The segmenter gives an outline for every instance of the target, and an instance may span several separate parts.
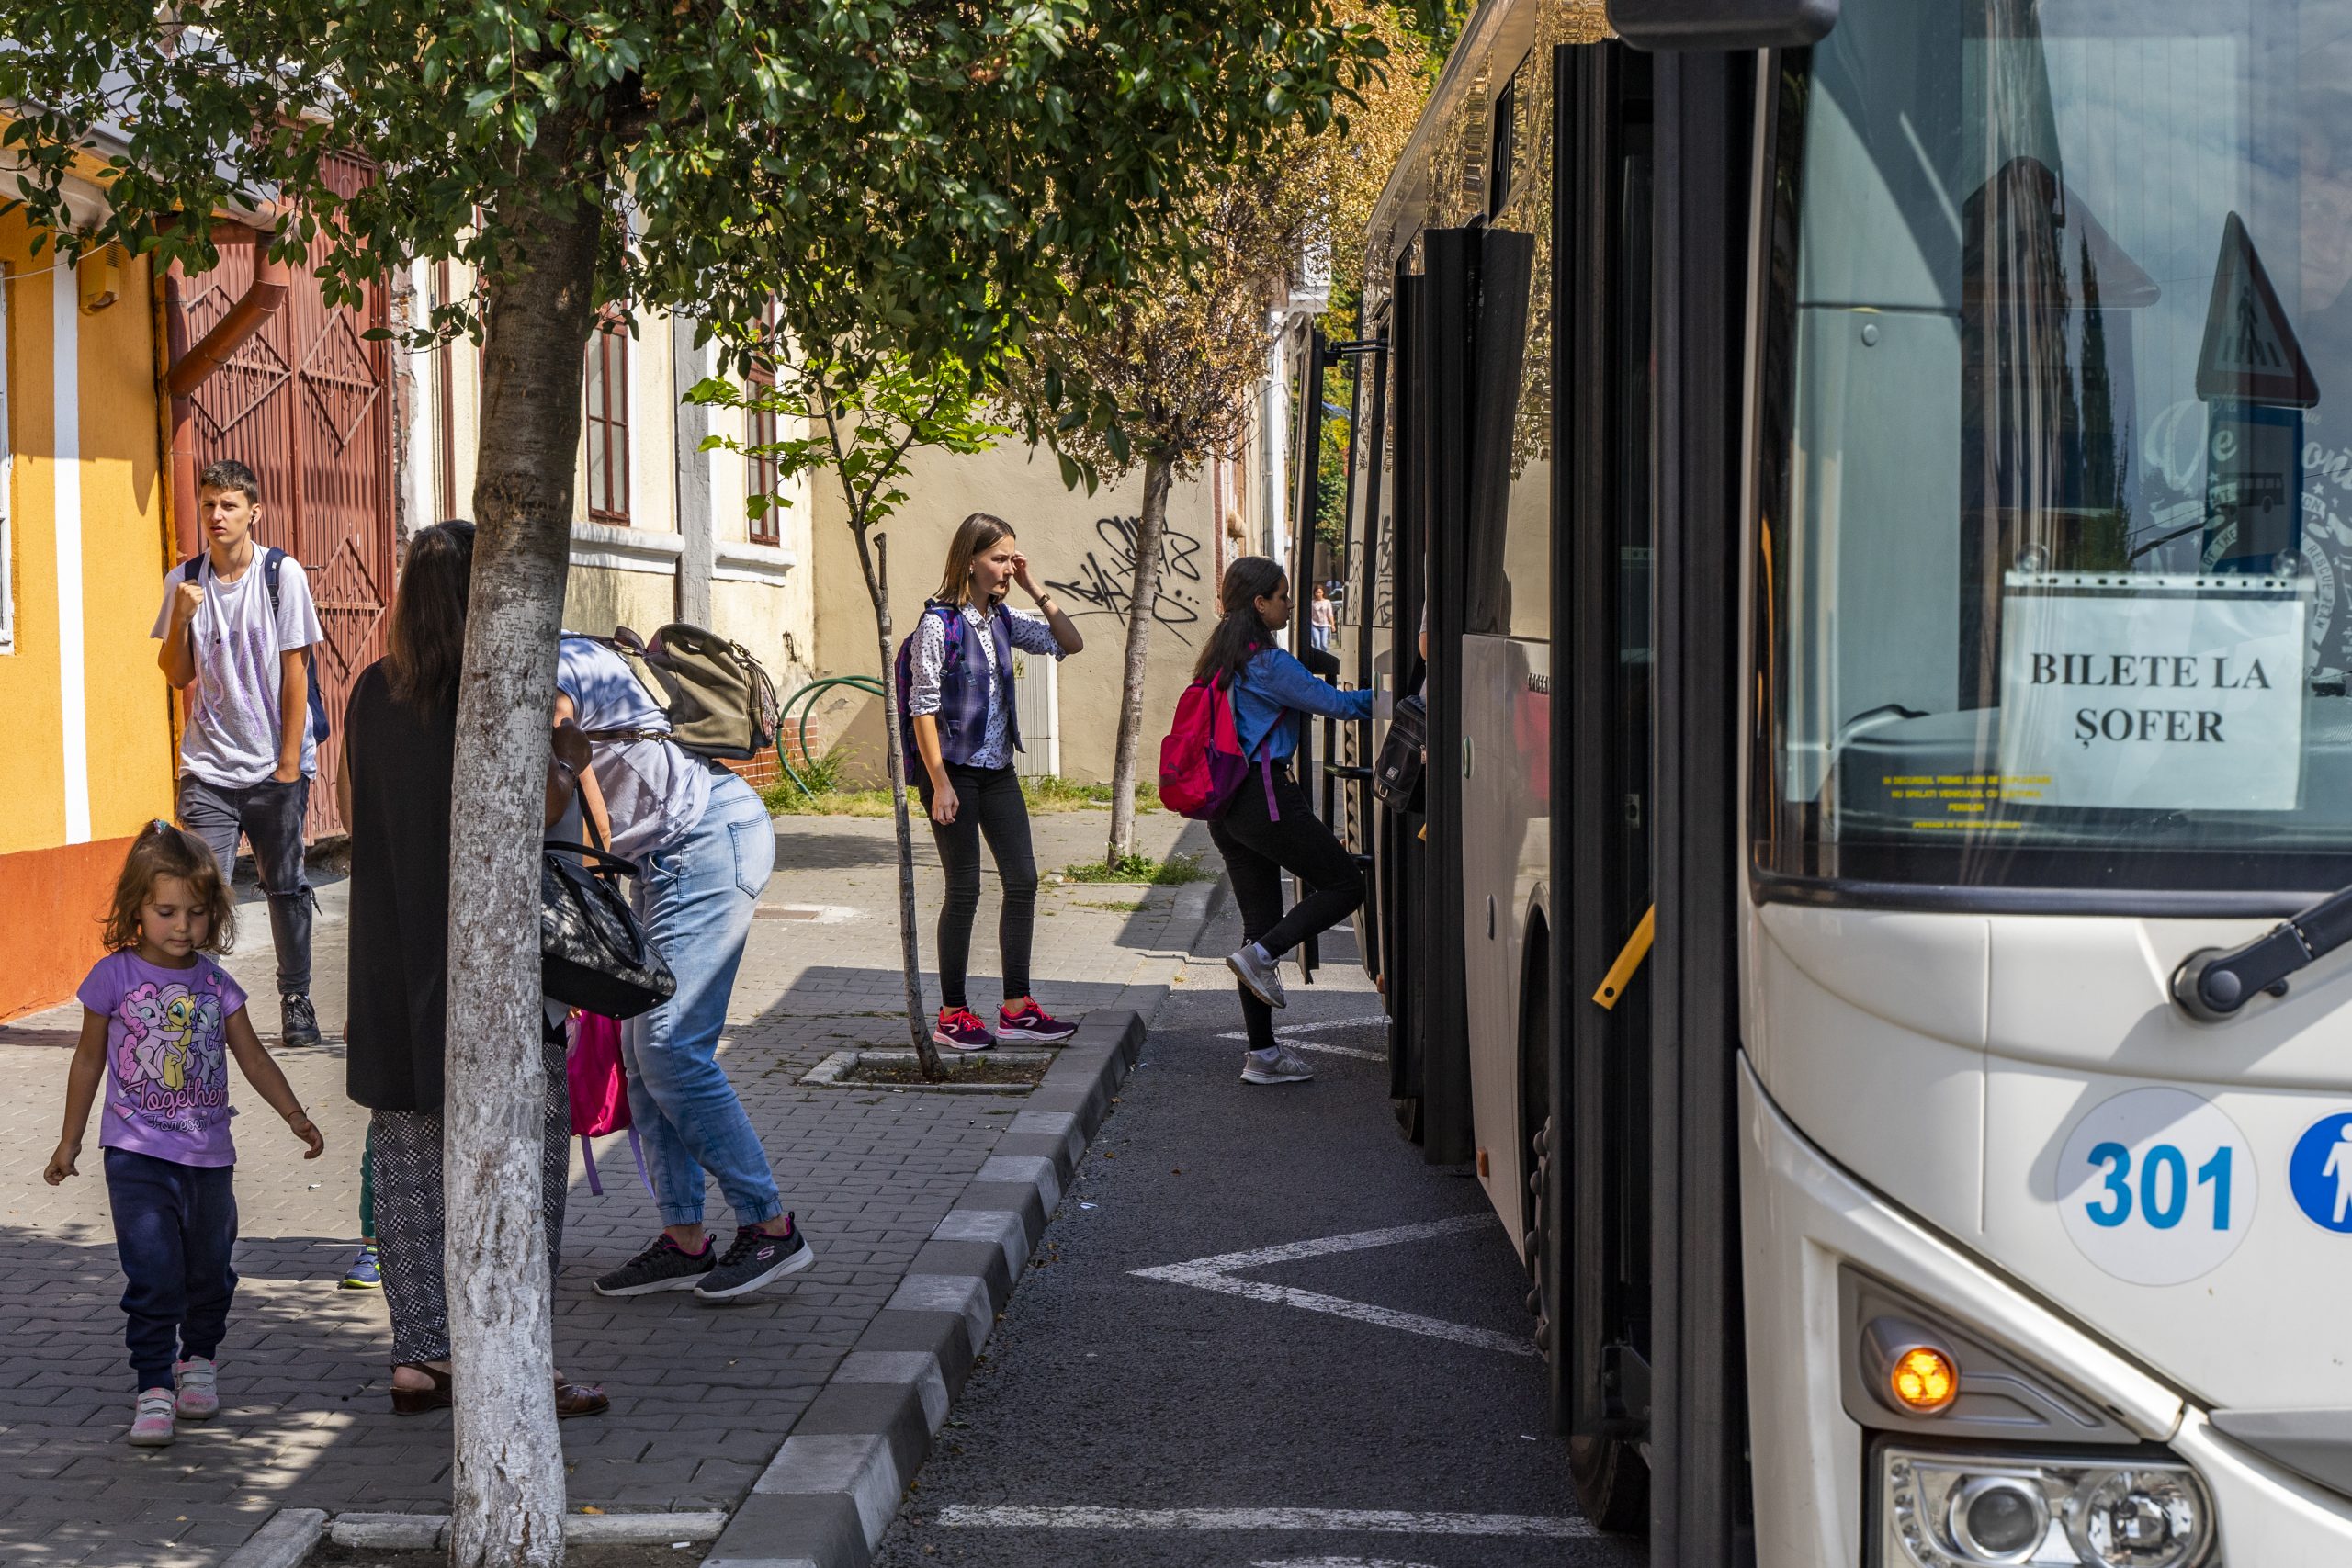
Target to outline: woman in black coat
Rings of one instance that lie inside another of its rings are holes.
[[[392,1405],[396,1414],[413,1414],[451,1404],[447,1303],[444,1272],[443,1113],[453,754],[475,528],[468,522],[444,522],[412,540],[390,618],[389,654],[360,673],[347,706],[337,791],[351,850],[347,1083],[352,1099],[368,1108],[378,1253],[393,1330]],[[550,1279],[559,1259],[569,1173],[569,1110],[560,1012],[542,1031],[547,1091],[542,1176]],[[590,747],[576,727],[559,727],[548,774],[547,820],[551,824],[565,811]],[[596,1414],[608,1404],[603,1391],[557,1377],[556,1403],[560,1416]]]

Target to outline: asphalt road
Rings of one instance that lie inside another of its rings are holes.
[[[1467,1170],[1428,1168],[1398,1134],[1387,1097],[1379,1009],[1344,933],[1327,942],[1322,984],[1292,988],[1280,1025],[1331,1023],[1294,1040],[1367,1055],[1307,1054],[1318,1077],[1310,1084],[1255,1088],[1238,1082],[1240,1015],[1220,962],[1197,959],[1153,1026],[1141,1063],[1088,1157],[877,1560],[886,1568],[1523,1568],[1642,1563],[1638,1544],[1589,1533],[1566,1483],[1565,1445],[1548,1432],[1521,1267]],[[1294,1254],[1193,1270],[1217,1288],[1137,1273],[1277,1247]],[[1219,954],[1238,938],[1228,911],[1203,946]],[[1406,1231],[1368,1244],[1363,1233]]]

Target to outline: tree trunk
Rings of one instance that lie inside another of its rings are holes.
[[[1153,621],[1168,498],[1172,481],[1171,465],[1164,457],[1147,455],[1144,466],[1144,493],[1135,547],[1136,553],[1125,642],[1122,700],[1112,784],[1112,815],[1107,860],[1112,863],[1134,852],[1136,763],[1142,728],[1149,637]]]
[[[488,281],[475,546],[452,786],[450,921],[445,1132],[446,1259],[456,1397],[451,1562],[454,1568],[558,1568],[563,1559],[564,1470],[553,1402],[549,1267],[542,1219],[542,1127],[547,1089],[542,1061],[537,894],[545,779],[582,410],[582,350],[590,330],[598,215],[592,207],[557,212],[543,197],[521,197],[503,215],[521,231],[513,269]],[[572,128],[551,120],[540,134],[562,141]]]
[[[887,773],[892,797],[898,859],[903,976],[910,1039],[926,1080],[942,1080],[946,1074],[931,1031],[922,992],[918,915],[906,758],[900,731],[892,621],[887,597],[887,537],[874,536],[871,550],[864,526],[853,527],[862,568],[876,617],[884,704]]]

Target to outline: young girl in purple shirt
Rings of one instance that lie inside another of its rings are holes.
[[[99,1135],[120,1261],[129,1284],[123,1297],[136,1399],[130,1443],[163,1447],[175,1438],[175,1417],[199,1421],[217,1413],[216,1359],[238,1278],[229,1261],[237,1232],[227,1056],[316,1159],[324,1141],[248,1021],[245,992],[210,956],[229,947],[233,919],[224,876],[203,841],[160,819],[138,835],[119,879],[103,938],[108,950],[79,988],[85,1017],[69,1072],[63,1131],[43,1175],[52,1187],[75,1174],[90,1112],[103,1085],[106,1098]]]

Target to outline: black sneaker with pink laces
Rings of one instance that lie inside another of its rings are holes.
[[[997,1043],[978,1017],[966,1008],[944,1009],[938,1014],[933,1038],[934,1043],[956,1051],[974,1052],[989,1049]]]
[[[1056,1019],[1046,1013],[1032,998],[1023,998],[1017,1010],[1001,1005],[996,1033],[999,1039],[1058,1043],[1068,1039],[1077,1032],[1077,1024]]]

